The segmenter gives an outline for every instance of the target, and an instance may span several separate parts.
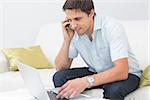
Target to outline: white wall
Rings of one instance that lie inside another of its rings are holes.
[[[120,19],[127,20],[139,20],[146,19],[148,18],[147,14],[148,10],[147,7],[148,9],[148,0],[94,0],[97,1],[95,4],[97,8],[96,9],[97,11],[103,15],[110,15]]]
[[[3,12],[3,8],[1,3],[0,5],[0,48],[4,47],[3,46],[3,33],[2,35],[3,31],[3,16],[2,18]]]
[[[54,22],[60,19],[59,17],[53,17],[56,16],[61,16],[60,13],[62,11],[58,10],[54,11],[57,6],[57,8],[60,7],[52,3],[47,4],[45,3],[39,4],[33,3],[16,3],[12,4],[10,3],[6,3],[8,4],[4,4],[3,17],[4,15],[3,20],[3,39],[4,47],[10,47],[19,46],[32,45],[35,41],[37,34],[40,28],[43,24]],[[53,8],[53,13],[50,12],[52,12],[51,8]],[[20,38],[15,38],[18,37]],[[55,11],[55,14],[54,12]],[[17,44],[19,45],[16,45]]]
[[[63,13],[61,9],[61,3],[45,2],[26,2],[28,1],[22,2],[15,1],[13,2],[2,2],[1,5],[1,14],[0,16],[2,17],[1,20],[1,34],[3,38],[1,41],[3,45],[3,48],[11,47],[15,47],[26,46],[34,44],[36,39],[37,34],[39,30],[42,25],[60,20]]]
[[[37,32],[38,34],[39,29],[43,24],[50,23],[57,21],[61,21],[64,15],[62,11],[62,6],[64,2],[64,0],[0,0],[0,6],[1,10],[0,11],[1,15],[0,16],[2,21],[1,22],[1,35],[3,38],[1,41],[1,47],[5,48],[10,47],[16,47],[32,45],[34,43],[35,43]],[[95,8],[97,12],[101,15],[107,15],[115,17],[119,19],[128,20],[140,20],[147,19],[147,11],[148,13],[147,6],[147,1],[149,0],[94,0],[95,4]],[[18,37],[20,38],[15,38]]]

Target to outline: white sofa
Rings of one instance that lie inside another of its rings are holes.
[[[33,99],[33,98],[25,87],[24,82],[19,72],[8,71],[8,67],[9,65],[3,54],[0,52],[0,100],[29,100]],[[148,51],[148,25],[148,21],[121,21],[121,22],[124,26],[128,36],[129,41],[131,45],[131,47],[135,53],[137,58],[138,58],[141,69],[144,69],[147,64],[148,66]],[[63,42],[63,37],[60,26],[61,27],[60,23],[53,23],[48,25],[44,25],[41,29],[37,37],[37,44],[41,46],[43,51],[45,55],[48,59],[50,63],[52,63],[55,67],[54,61],[55,57],[59,50],[61,45],[62,40]],[[133,92],[128,95],[125,99],[126,100],[150,100],[150,86],[142,88],[140,88]],[[57,71],[53,68],[54,69],[45,69],[39,70],[39,72],[45,87],[48,88],[53,88],[54,86],[52,80],[52,76]],[[87,65],[83,62],[83,61],[79,55],[73,62],[72,67],[80,66],[82,67]],[[94,90],[86,92],[86,94],[91,94],[89,95],[95,96],[102,97],[102,94],[103,90],[97,89],[98,90]]]

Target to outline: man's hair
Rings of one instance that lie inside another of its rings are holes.
[[[88,16],[93,8],[94,11],[94,4],[92,0],[66,0],[66,1],[63,6],[63,9],[64,11],[68,9],[71,10],[73,9],[80,10],[83,12],[85,12]]]

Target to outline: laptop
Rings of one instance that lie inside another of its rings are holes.
[[[55,92],[57,91],[48,90],[48,91],[45,89],[39,74],[37,70],[37,69],[34,68],[28,65],[24,64],[19,61],[17,61],[17,66],[20,72],[26,86],[33,97],[38,100],[80,100],[82,97],[82,99],[85,98],[87,100],[88,96],[86,95],[84,95],[82,94],[72,99],[65,99],[67,98],[60,99],[56,98],[57,93]]]

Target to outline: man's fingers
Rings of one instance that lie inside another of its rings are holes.
[[[62,87],[61,85],[59,92],[60,92],[68,86],[68,82],[66,82]]]
[[[71,98],[72,98],[76,96],[77,94],[77,92],[75,91],[68,97]]]
[[[62,97],[69,98],[73,91],[74,90],[71,89],[67,90],[64,94],[63,96],[62,94]]]
[[[68,85],[68,82],[67,82],[61,87],[60,88],[58,92],[57,98],[60,98],[64,93],[64,89],[66,89]]]
[[[65,18],[62,22],[62,24],[64,27],[68,24],[70,24],[69,19]]]
[[[66,93],[70,90],[71,90],[70,86],[68,86],[64,88],[58,95],[60,97],[64,97],[64,93],[66,96]]]
[[[64,21],[63,19],[62,23],[69,22],[69,19],[68,18],[64,18]]]
[[[70,22],[66,22],[62,24],[64,28],[65,27],[66,27],[67,24],[70,24]]]

